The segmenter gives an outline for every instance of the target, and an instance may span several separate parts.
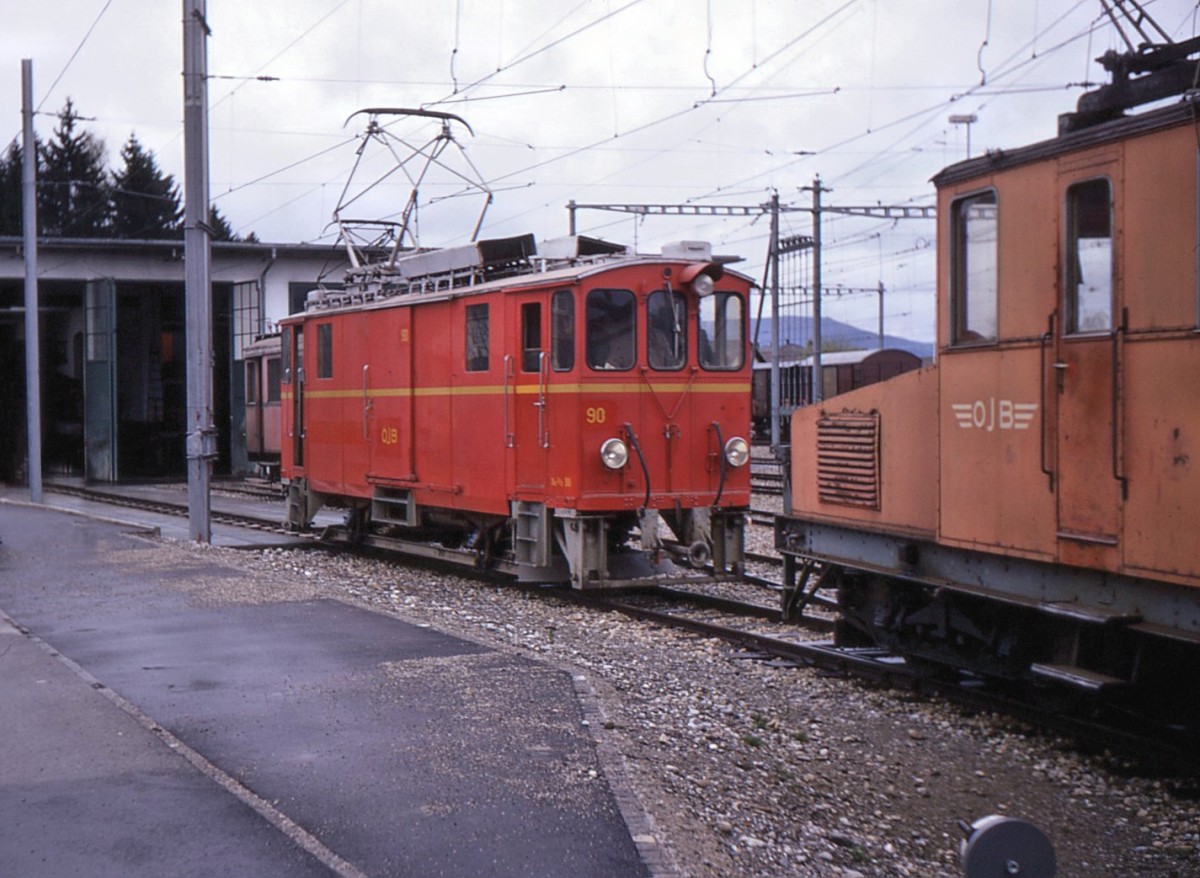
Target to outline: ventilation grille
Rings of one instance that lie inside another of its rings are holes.
[[[820,502],[874,509],[880,509],[880,428],[878,412],[868,414],[856,413],[827,414],[820,418],[817,429],[817,457],[818,496]]]

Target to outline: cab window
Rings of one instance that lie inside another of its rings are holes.
[[[487,371],[489,367],[489,316],[487,304],[468,305],[465,310],[465,367],[467,372]]]
[[[541,302],[524,303],[521,308],[522,359],[522,372],[538,372],[541,365],[542,344],[541,337]]]
[[[317,378],[322,379],[332,378],[333,374],[332,329],[332,323],[323,323],[316,326],[317,344]]]
[[[251,405],[259,403],[260,373],[260,361],[255,359],[245,360],[246,398],[246,403]]]
[[[608,290],[601,289],[589,291],[586,301],[586,359],[589,367],[596,370],[629,370],[635,365],[636,339],[636,311],[634,294],[627,290]]]
[[[266,401],[269,403],[276,403],[280,401],[281,395],[281,359],[272,357],[266,361],[267,373]]]
[[[281,378],[283,384],[290,384],[292,381],[292,365],[291,361],[292,351],[292,327],[285,327],[282,334],[282,363],[281,361],[282,373]]]
[[[744,363],[745,316],[743,299],[738,294],[717,292],[700,299],[698,336],[700,366],[705,369],[719,371],[741,369]]]
[[[952,289],[951,300],[954,344],[996,341],[998,333],[998,218],[995,192],[990,191],[959,200],[952,208]]]
[[[570,371],[575,366],[575,299],[571,290],[561,290],[554,293],[551,303],[552,320],[551,333],[551,353],[552,365],[555,371]]]
[[[687,360],[687,320],[686,301],[682,295],[669,290],[662,290],[651,293],[647,301],[647,360],[651,368],[658,370],[677,370],[682,368]]]
[[[1113,327],[1113,272],[1110,186],[1108,179],[1096,179],[1073,185],[1067,191],[1067,248],[1065,293],[1066,297],[1066,331],[1070,333],[1107,332]]]

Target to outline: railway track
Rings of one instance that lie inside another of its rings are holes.
[[[891,687],[942,697],[971,709],[996,711],[1068,737],[1084,747],[1107,748],[1143,760],[1162,759],[1164,763],[1200,767],[1200,756],[1194,748],[1196,729],[1139,728],[1137,717],[1124,717],[1121,724],[1064,711],[1062,703],[1041,701],[1041,693],[1010,692],[979,677],[911,663],[882,649],[838,646],[828,636],[835,626],[836,602],[818,595],[809,602],[815,611],[785,622],[781,613],[782,584],[764,576],[746,575],[741,582],[757,587],[768,601],[744,600],[671,584],[635,590],[582,592],[528,585],[514,586],[553,596],[565,602],[725,641],[740,651],[735,658],[811,667]],[[70,485],[46,484],[46,490],[126,508],[184,517],[189,513],[185,504]],[[213,510],[213,522],[294,536],[278,523],[252,515]],[[346,549],[346,543],[323,533],[300,545]],[[779,557],[750,553],[747,560],[762,564],[781,565]],[[425,560],[445,560],[434,555]]]
[[[653,589],[641,594],[555,593],[568,602],[724,641],[742,651],[733,658],[815,668],[876,684],[942,698],[968,709],[998,713],[1070,739],[1083,749],[1109,750],[1143,763],[1200,768],[1194,730],[1147,728],[1135,717],[1105,718],[1065,710],[1062,702],[1045,700],[1045,693],[1017,691],[970,674],[933,668],[877,648],[839,646],[826,637],[816,637],[834,629],[834,616],[805,616],[793,623],[781,622],[779,610],[672,589]],[[744,625],[747,616],[767,624],[770,630]]]
[[[84,486],[55,483],[46,483],[45,491],[71,496],[115,506],[177,517],[187,517],[189,513],[188,505],[159,498],[150,498],[116,493],[110,490],[100,490]],[[246,528],[295,537],[307,537],[315,544],[317,535],[298,534],[285,528],[280,521],[270,521],[259,516],[212,509],[210,515],[212,523]],[[280,499],[277,493],[270,499]],[[253,494],[265,499],[267,495]]]

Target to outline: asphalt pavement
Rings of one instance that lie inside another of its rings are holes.
[[[609,785],[571,675],[534,661],[334,600],[206,599],[203,583],[236,581],[238,570],[194,552],[184,564],[165,563],[160,541],[139,528],[31,506],[0,503],[0,869],[3,876],[387,876],[643,876],[655,873],[652,844],[630,832],[628,796]]]

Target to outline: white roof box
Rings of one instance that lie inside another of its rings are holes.
[[[708,262],[712,260],[712,250],[710,242],[698,241],[682,241],[664,245],[661,252],[664,257]]]
[[[586,236],[567,236],[542,241],[538,245],[538,255],[549,260],[570,260],[583,257],[615,255],[628,255],[628,248],[623,245],[611,243]]]

